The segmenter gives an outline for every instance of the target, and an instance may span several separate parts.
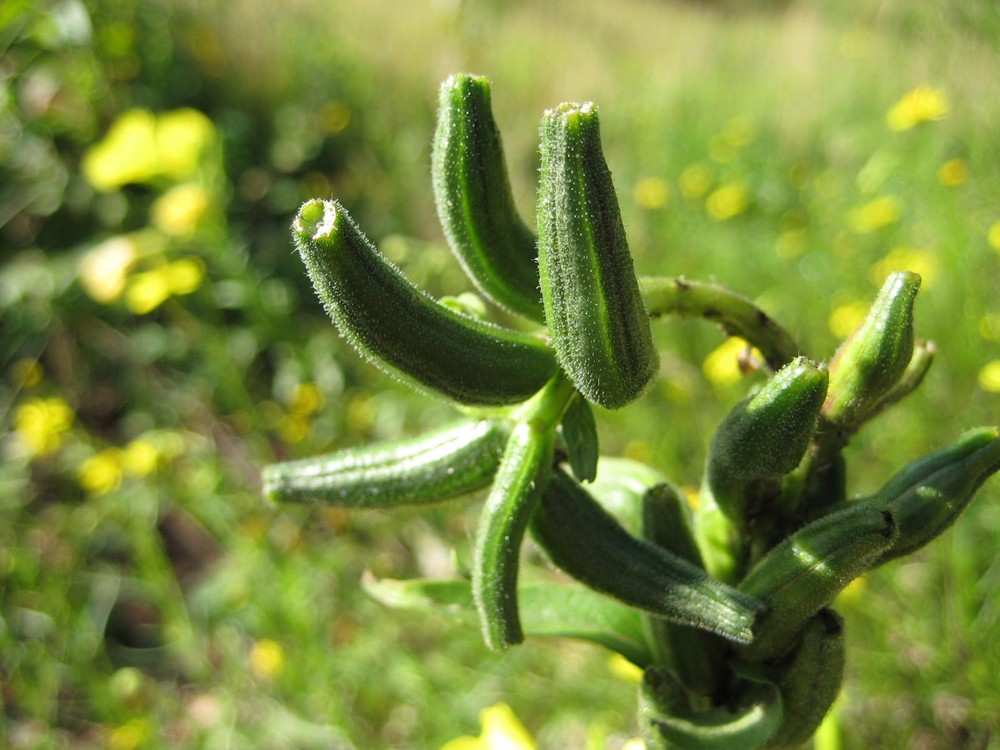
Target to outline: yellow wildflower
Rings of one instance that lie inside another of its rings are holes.
[[[981,368],[978,377],[978,381],[981,388],[986,391],[993,393],[1000,393],[1000,359],[994,359]]]
[[[84,461],[79,468],[78,479],[81,486],[90,494],[101,495],[111,492],[119,487],[122,481],[124,473],[124,465],[122,451],[117,448],[107,448]]]
[[[151,218],[153,225],[169,236],[185,238],[193,236],[211,207],[211,197],[206,189],[195,183],[189,182],[173,187],[155,200],[151,207]]]
[[[850,335],[864,319],[868,311],[868,307],[863,301],[853,300],[837,306],[832,312],[828,321],[829,330],[838,338],[843,339]]]
[[[149,440],[137,439],[126,445],[122,453],[122,463],[125,473],[133,476],[140,477],[149,475],[156,469],[160,456],[158,449]]]
[[[270,680],[277,676],[283,670],[285,658],[284,651],[281,645],[275,641],[268,639],[262,639],[254,643],[249,654],[249,667],[253,676],[259,680]]]
[[[740,183],[729,183],[712,192],[706,200],[706,211],[711,218],[720,221],[725,221],[745,211],[749,204],[749,190]]]
[[[14,417],[14,427],[18,437],[27,449],[30,458],[41,457],[55,452],[63,443],[63,434],[71,428],[73,421],[73,411],[66,402],[57,397],[34,399],[19,406]]]
[[[641,682],[643,674],[642,669],[619,654],[612,654],[608,660],[608,668],[613,676],[623,681],[637,684]]]
[[[694,164],[688,166],[682,171],[678,181],[680,191],[684,198],[691,200],[700,198],[706,194],[711,187],[713,180],[712,173],[705,164]]]
[[[113,123],[104,139],[88,149],[83,158],[81,167],[84,176],[93,187],[100,191],[109,191],[130,183],[143,183],[155,177],[159,171],[156,143],[156,117],[146,109],[135,109],[124,113]]]
[[[173,262],[167,265],[165,270],[171,295],[180,296],[192,293],[200,287],[204,278],[205,270],[203,262],[199,258],[190,257]]]
[[[292,400],[291,409],[293,413],[305,416],[311,415],[321,409],[325,401],[323,393],[315,383],[307,382],[298,385],[295,389]]]
[[[937,259],[928,251],[906,247],[897,247],[890,251],[885,257],[873,264],[869,275],[872,282],[880,286],[890,274],[896,271],[911,271],[917,273],[921,276],[923,288],[926,288],[932,284],[936,276],[937,266]]]
[[[750,346],[744,339],[735,336],[729,338],[707,356],[703,364],[703,371],[710,382],[717,386],[722,387],[728,386],[738,381],[742,376],[740,364],[741,358]],[[763,359],[763,355],[754,347],[750,352],[752,358]]]
[[[635,187],[634,196],[637,204],[644,209],[651,210],[662,208],[669,202],[671,190],[669,183],[658,177],[648,177],[641,180]]]
[[[939,167],[937,175],[940,183],[947,187],[956,187],[965,183],[968,178],[968,170],[966,162],[960,158],[954,158],[945,162]]]
[[[987,233],[987,239],[990,246],[999,253],[1000,251],[1000,221],[997,221],[990,226]]]
[[[149,719],[140,717],[132,719],[124,724],[113,729],[110,734],[108,741],[109,750],[135,750],[146,745],[152,739],[153,727]]]
[[[479,737],[464,736],[451,741],[442,746],[439,750],[537,750],[533,739],[508,705],[504,703],[499,703],[482,711],[480,717],[482,732]]]
[[[195,173],[207,149],[215,141],[215,128],[210,119],[198,110],[186,108],[163,113],[157,118],[156,141],[160,172],[175,179],[184,179]]]
[[[119,299],[124,291],[129,271],[138,259],[138,248],[134,240],[126,236],[117,236],[103,242],[83,255],[78,264],[79,279],[86,293],[98,303],[109,304]]]
[[[849,224],[854,231],[862,234],[874,232],[898,221],[901,213],[901,206],[899,200],[893,196],[885,196],[873,200],[861,206],[852,209],[849,215]]]
[[[912,90],[902,97],[889,111],[887,115],[887,124],[893,131],[902,131],[911,129],[924,122],[937,121],[944,119],[950,110],[950,105],[945,94],[942,89],[926,86],[921,86]]]
[[[151,270],[133,275],[126,291],[125,298],[128,308],[137,315],[149,314],[172,296],[179,296],[189,294],[198,289],[204,279],[204,265],[198,258],[188,258],[173,262]]]

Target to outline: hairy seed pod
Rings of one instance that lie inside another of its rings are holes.
[[[581,393],[595,404],[612,409],[622,407],[637,398],[653,377],[658,366],[658,355],[652,340],[648,315],[640,294],[611,176],[602,154],[597,109],[591,104],[565,104],[546,112],[541,125],[541,172],[538,203],[539,269],[546,323],[560,364]]]
[[[362,355],[392,375],[458,402],[473,405],[502,405],[524,401],[540,389],[557,370],[552,351],[536,338],[455,313],[416,288],[368,241],[341,205],[334,201],[311,200],[303,205],[291,229],[318,296],[343,335]]]
[[[831,423],[852,430],[867,419],[869,411],[898,383],[910,363],[914,347],[913,320],[913,305],[921,280],[919,275],[911,272],[895,272],[887,278],[866,317],[841,345],[830,362],[830,381],[826,401],[823,407],[823,416]]]
[[[650,543],[632,536],[573,479],[557,468],[554,473],[532,518],[532,532],[536,540],[556,566],[583,583],[649,613],[711,632],[740,643],[748,643],[752,634],[751,627],[762,602],[754,597],[739,594],[733,589],[709,577],[705,571]]]
[[[776,732],[763,747],[767,750],[790,750],[798,748],[813,735],[839,694],[843,680],[845,661],[845,644],[842,619],[830,609],[822,609],[806,623],[799,641],[788,658],[768,667],[781,697],[783,716],[781,724]]]
[[[438,215],[449,244],[467,274],[483,294],[502,307],[539,322],[544,318],[538,279],[536,239],[533,232],[523,223],[515,207],[503,152],[501,137],[492,113],[489,81],[482,76],[452,75],[441,85],[438,118],[432,153],[433,188]]]
[[[261,472],[265,497],[277,502],[297,502],[354,508],[383,508],[439,502],[463,496],[487,487],[497,470],[509,430],[506,424],[498,420],[474,420],[459,423],[416,437],[349,449],[323,456],[269,465]]]
[[[706,470],[706,482],[719,508],[734,523],[741,525],[758,515],[766,513],[768,508],[758,506],[766,501],[767,490],[774,492],[781,477],[797,467],[809,445],[826,392],[828,379],[826,370],[801,356],[785,366],[764,384],[757,393],[739,404],[727,415],[717,430],[710,446]]]
[[[787,651],[794,642],[796,634],[810,617],[827,605],[855,578],[871,568],[896,539],[898,531],[892,512],[872,503],[857,503],[805,525],[771,550],[753,567],[737,588],[741,591],[766,601],[770,608],[755,626],[753,643],[741,651],[746,659],[757,661],[775,658]]]
[[[951,526],[967,506],[983,483],[1000,468],[1000,431],[995,426],[970,430],[961,435],[953,444],[909,464],[894,476],[870,500],[888,508],[894,515],[899,531],[899,538],[879,559],[880,564],[907,555],[925,545]]]
[[[504,650],[523,641],[523,634],[518,613],[517,584],[519,554],[524,534],[552,469],[555,439],[554,430],[546,428],[532,419],[515,424],[506,446],[497,476],[483,508],[477,534],[473,592],[480,615],[484,639],[491,650]]]

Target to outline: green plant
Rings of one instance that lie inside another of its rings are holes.
[[[545,113],[541,128],[541,168],[536,242],[512,206],[499,135],[490,110],[488,82],[480,77],[452,76],[443,85],[433,165],[436,202],[450,245],[477,287],[498,304],[537,322],[542,310],[547,328],[524,333],[480,320],[458,301],[438,302],[416,289],[375,249],[337,201],[309,200],[293,222],[292,233],[318,294],[344,336],[371,362],[427,392],[453,401],[466,415],[461,423],[427,436],[264,468],[264,492],[272,499],[371,509],[437,502],[489,489],[478,530],[470,580],[365,581],[370,593],[390,605],[432,607],[462,617],[474,611],[490,648],[505,649],[532,634],[583,638],[615,650],[645,670],[640,692],[640,724],[648,748],[792,748],[809,739],[839,692],[844,666],[843,622],[829,607],[838,593],[860,574],[924,545],[950,525],[1000,463],[1000,429],[990,426],[965,432],[954,444],[909,464],[869,498],[848,498],[843,451],[852,435],[919,385],[933,360],[934,346],[913,338],[913,305],[921,277],[905,272],[890,275],[867,315],[826,366],[808,359],[788,333],[755,304],[721,286],[674,278],[636,278],[609,170],[603,158],[595,105],[564,104]],[[658,357],[650,332],[650,319],[670,315],[703,318],[748,341],[749,365],[765,372],[764,382],[728,413],[712,438],[701,490],[692,500],[652,468],[629,460],[600,458],[592,404],[617,409],[638,399],[655,374]],[[577,584],[523,579],[519,566],[526,533]]]

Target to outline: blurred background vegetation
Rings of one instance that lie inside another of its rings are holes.
[[[477,733],[479,710],[506,700],[544,748],[620,748],[635,733],[633,688],[598,649],[567,642],[530,642],[501,657],[486,652],[477,635],[437,618],[385,610],[358,590],[363,570],[396,577],[450,574],[452,547],[466,556],[476,504],[389,515],[270,507],[258,496],[258,469],[263,463],[421,431],[451,418],[451,407],[410,393],[360,361],[327,322],[290,247],[287,226],[303,199],[336,195],[389,256],[435,296],[469,290],[436,225],[428,171],[437,87],[450,72],[488,74],[518,199],[526,216],[533,214],[537,126],[542,110],[565,100],[595,100],[639,272],[717,280],[753,297],[796,335],[813,358],[828,359],[891,269],[910,268],[925,277],[916,312],[918,335],[938,342],[938,360],[921,390],[865,431],[848,451],[854,492],[872,491],[905,461],[943,445],[968,426],[998,422],[1000,396],[1000,10],[993,0],[680,1],[481,0],[345,1],[5,0],[0,11],[0,315],[2,326],[0,520],[0,745],[13,748],[436,748],[457,735]],[[848,679],[838,710],[842,748],[1000,748],[1000,486],[994,480],[954,529],[921,554],[868,576],[843,596],[850,645]],[[718,331],[704,323],[667,321],[654,328],[663,351],[662,378],[640,404],[601,416],[602,450],[650,461],[681,483],[696,485],[710,430],[747,387]]]

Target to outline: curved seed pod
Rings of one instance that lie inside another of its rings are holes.
[[[733,641],[748,643],[752,635],[751,626],[762,603],[755,598],[746,596],[711,578],[702,570],[654,545],[631,535],[576,482],[558,468],[554,473],[532,518],[532,534],[554,564],[584,584],[652,614],[715,633]]]
[[[652,341],[649,319],[641,298],[611,176],[602,154],[597,109],[590,103],[581,105],[567,104],[546,112],[541,125],[541,172],[538,205],[539,269],[546,323],[560,364],[581,393],[595,404],[612,409],[622,407],[638,397],[657,371],[658,355]]]
[[[487,646],[493,650],[503,650],[522,641],[523,634],[518,613],[517,582],[519,556],[523,535],[552,470],[555,438],[553,429],[546,428],[533,419],[516,423],[507,443],[496,479],[483,508],[477,534],[473,590]]]
[[[509,430],[506,424],[497,420],[478,420],[459,423],[417,437],[350,449],[323,456],[269,465],[262,472],[264,495],[277,502],[298,502],[356,508],[382,508],[438,502],[463,496],[488,486],[497,470]]]
[[[717,430],[710,446],[706,470],[706,482],[720,510],[736,524],[742,525],[766,511],[765,505],[780,489],[779,479],[797,467],[809,445],[826,392],[828,379],[826,370],[801,356],[785,366],[766,382],[757,393],[739,404],[727,415]]]
[[[529,336],[458,314],[418,290],[367,240],[339,202],[312,200],[303,205],[292,226],[293,236],[321,301],[341,332],[362,355],[389,373],[461,403],[476,405],[500,405],[521,402],[539,390],[557,370],[553,354],[541,341]]]
[[[467,274],[483,294],[504,308],[542,323],[544,316],[538,282],[536,239],[533,232],[522,222],[515,208],[505,162],[501,138],[491,110],[489,81],[484,76],[452,75],[441,85],[438,118],[432,153],[432,179],[437,212],[449,244]]]
[[[869,417],[869,412],[896,384],[907,369],[913,355],[914,342],[913,329],[913,305],[921,280],[919,275],[911,272],[896,272],[887,278],[866,317],[841,345],[830,362],[830,381],[823,414],[828,421],[852,431]]]
[[[839,694],[843,679],[845,660],[845,645],[842,619],[830,609],[823,609],[805,624],[800,641],[787,661],[782,661],[779,669],[767,670],[774,672],[773,679],[779,690],[783,707],[783,719],[777,731],[763,747],[769,750],[798,748],[813,735]]]
[[[740,652],[746,659],[757,661],[775,658],[788,650],[804,623],[832,600],[850,581],[871,568],[896,539],[898,531],[892,512],[872,503],[858,503],[823,517],[803,527],[775,547],[754,566],[738,587],[740,591],[765,600],[769,605],[768,611],[755,626],[753,643]]]
[[[925,545],[948,528],[967,506],[983,483],[1000,468],[1000,430],[994,426],[967,431],[953,444],[911,463],[899,472],[871,498],[872,502],[884,505],[894,514],[899,531],[899,538],[879,559],[880,564],[907,555]]]

